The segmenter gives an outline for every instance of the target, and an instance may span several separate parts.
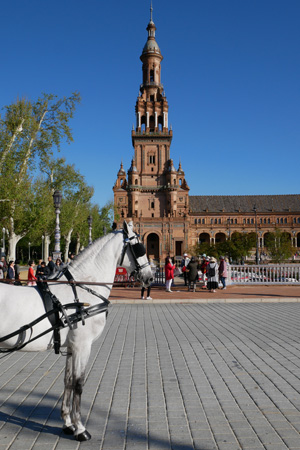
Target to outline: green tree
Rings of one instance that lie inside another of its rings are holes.
[[[79,94],[75,92],[72,96],[59,99],[53,95],[44,94],[35,102],[24,100],[19,100],[11,105],[4,107],[5,112],[4,117],[0,119],[0,172],[1,176],[0,193],[0,214],[4,218],[4,222],[9,234],[9,257],[15,260],[15,251],[17,242],[29,232],[31,226],[36,220],[36,209],[33,204],[34,196],[32,189],[32,182],[37,169],[39,169],[40,163],[50,158],[55,147],[59,150],[62,139],[72,142],[72,135],[69,125],[69,121],[73,116],[76,105],[80,100]]]
[[[274,232],[267,233],[265,237],[265,246],[267,247],[269,255],[274,263],[279,263],[285,261],[292,257],[296,250],[292,245],[290,236],[287,232],[283,232],[278,229]]]

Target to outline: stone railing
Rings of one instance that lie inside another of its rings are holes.
[[[300,284],[300,264],[269,264],[267,265],[232,265],[228,266],[228,284],[296,284]]]

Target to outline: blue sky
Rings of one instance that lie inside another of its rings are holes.
[[[299,24],[300,8],[299,0],[153,0],[153,19],[157,28],[156,39],[164,57],[162,64],[162,79],[169,104],[169,122],[174,130],[171,153],[176,168],[180,161],[193,195],[299,194],[300,106],[300,62],[299,58],[300,38]],[[2,68],[0,73],[1,89],[0,103],[1,107],[23,97],[34,100],[43,92],[66,96],[78,90],[83,98],[71,123],[75,142],[62,145],[61,154],[78,168],[95,190],[94,200],[101,206],[113,199],[112,189],[122,160],[127,171],[133,155],[131,131],[135,118],[135,104],[142,78],[142,64],[139,58],[147,38],[146,27],[149,21],[150,0],[137,0],[106,2],[91,0],[29,0],[14,0],[1,3],[0,35]]]

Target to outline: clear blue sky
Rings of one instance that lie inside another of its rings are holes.
[[[153,0],[153,19],[157,28],[156,38],[164,58],[162,62],[162,79],[169,104],[169,122],[173,129],[171,155],[177,168],[180,159],[192,195],[287,194],[299,193],[300,149],[300,59],[300,0]],[[122,158],[125,170],[129,168],[133,154],[131,131],[135,118],[135,104],[142,78],[142,65],[139,58],[147,38],[146,27],[149,21],[150,0],[111,1],[89,0],[16,0],[1,2],[0,18],[1,66],[1,107],[23,96],[34,100],[43,92],[66,96],[78,90],[83,98],[71,123],[75,143],[62,145],[62,155],[77,167],[95,189],[94,201],[102,206],[113,197],[112,189]]]

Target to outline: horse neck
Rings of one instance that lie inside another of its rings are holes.
[[[90,281],[111,282],[114,280],[117,263],[121,253],[123,240],[123,233],[112,233],[95,241],[80,254],[76,258],[76,260],[70,264],[70,270],[75,280],[84,281]]]

